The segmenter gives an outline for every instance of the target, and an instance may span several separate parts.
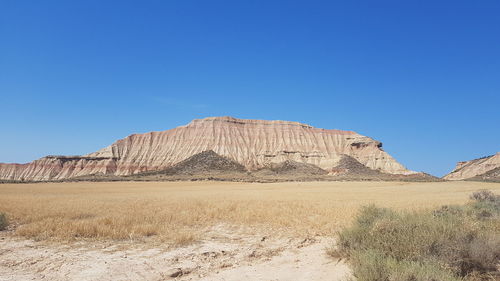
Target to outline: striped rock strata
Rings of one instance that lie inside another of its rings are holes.
[[[450,173],[444,177],[444,179],[451,180],[460,180],[467,179],[482,175],[492,170],[500,168],[500,151],[494,155],[489,156],[468,161],[458,162],[454,170]]]
[[[117,175],[129,175],[142,172],[165,169],[200,152],[210,150],[236,161],[249,170],[255,170],[273,163],[279,163],[289,160],[312,164],[329,171],[338,164],[343,155],[351,156],[369,168],[392,174],[413,174],[383,150],[381,143],[370,138],[350,131],[320,129],[296,122],[235,119],[231,117],[209,117],[209,118],[194,120],[187,125],[164,131],[130,135],[99,151],[82,156],[48,156],[26,164],[0,164],[0,179],[9,180],[34,180],[39,181],[61,179],[94,174]]]

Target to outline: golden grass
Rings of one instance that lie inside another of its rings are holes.
[[[430,208],[446,204],[466,203],[471,192],[481,189],[489,189],[500,193],[500,184],[490,183],[464,182],[404,183],[398,182],[314,182],[261,184],[257,183],[203,182],[111,182],[107,183],[85,182],[70,183],[0,184],[0,212],[5,212],[16,227],[15,234],[40,240],[107,239],[149,239],[180,244],[187,243],[199,238],[207,228],[221,223],[232,225],[271,229],[297,235],[328,235],[348,224],[362,205],[374,203],[380,206],[402,209],[419,209]]]

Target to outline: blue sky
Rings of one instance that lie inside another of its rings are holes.
[[[492,154],[500,150],[500,2],[496,0],[464,1],[381,0],[377,1],[188,1],[22,1],[6,0],[0,2],[0,162],[27,162],[48,154],[82,154],[94,151],[130,134],[171,128],[188,123],[191,119],[227,115],[242,118],[293,120],[324,128],[352,130],[382,141],[386,150],[408,168],[441,176],[451,170],[456,162]]]

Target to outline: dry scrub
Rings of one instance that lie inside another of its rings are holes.
[[[482,188],[500,191],[500,184],[467,182],[402,183],[388,182],[315,182],[259,184],[255,183],[201,182],[117,182],[103,183],[78,182],[72,183],[14,184],[0,184],[0,212],[6,213],[17,235],[40,240],[108,239],[160,241],[179,244],[189,243],[201,237],[207,228],[220,223],[231,225],[277,230],[290,235],[329,235],[352,220],[360,206],[371,204],[398,209],[426,209],[448,204],[458,204],[467,202],[469,193]]]
[[[5,230],[8,226],[8,222],[5,214],[4,213],[0,213],[0,231],[3,230]]]
[[[371,206],[363,207],[354,224],[338,233],[337,238],[337,248],[331,251],[332,255],[348,258],[352,267],[354,275],[358,281],[423,281],[427,280],[460,281],[499,280],[500,274],[498,270],[500,258],[500,196],[488,191],[474,192],[472,197],[474,201],[466,205],[444,206],[433,211],[394,211],[390,209]]]

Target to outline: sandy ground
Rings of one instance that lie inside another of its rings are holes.
[[[25,280],[181,280],[236,280],[344,280],[349,274],[349,269],[343,261],[335,260],[326,254],[327,248],[332,246],[333,242],[331,238],[324,237],[290,238],[268,235],[247,234],[242,231],[219,225],[208,232],[205,239],[192,245],[170,249],[160,246],[132,245],[127,243],[81,242],[69,244],[59,244],[40,242],[13,237],[11,233],[3,231],[0,235],[0,280],[18,281]]]

